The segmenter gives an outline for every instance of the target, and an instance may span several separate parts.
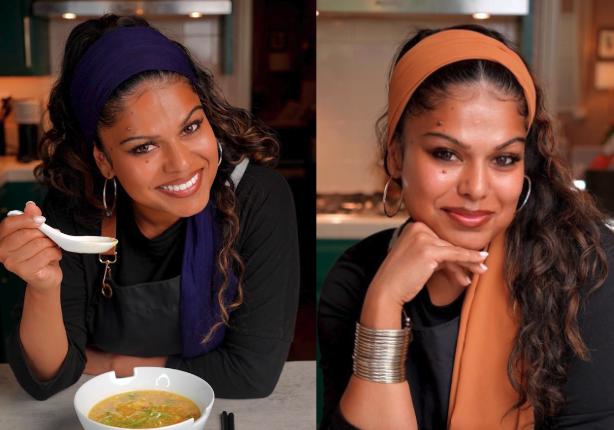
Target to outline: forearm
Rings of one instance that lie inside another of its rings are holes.
[[[271,339],[233,334],[226,338],[222,346],[200,357],[185,359],[172,355],[167,362],[166,367],[174,368],[194,374],[206,380],[213,388],[217,397],[239,399],[261,398],[269,396],[273,391],[278,381],[287,358],[290,342],[277,339]]]
[[[409,386],[407,382],[392,384],[369,382],[352,375],[349,383],[340,403],[340,408],[344,418],[360,429],[367,430],[384,428],[389,429],[395,429],[414,430],[418,428]],[[379,289],[372,285],[367,294],[361,315],[360,324],[370,328],[379,329],[401,329],[402,304],[389,299],[385,294],[380,294]]]
[[[54,379],[59,372],[68,351],[68,340],[62,316],[60,297],[60,285],[55,289],[40,293],[28,286],[25,293],[23,311],[20,326],[20,338],[28,365],[38,380],[42,382]]]

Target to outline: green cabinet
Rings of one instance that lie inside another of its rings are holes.
[[[13,273],[7,270],[1,262],[0,265],[0,363],[7,363],[6,346],[6,342],[13,328],[14,323],[10,315],[22,292],[24,281]],[[10,182],[0,187],[0,222],[4,219],[8,211],[16,209],[23,210],[26,202],[31,200],[40,206],[46,193],[45,188],[34,182]]]
[[[360,240],[322,239],[316,240],[316,294],[317,304],[319,304],[321,288],[326,276],[336,261],[346,249],[358,242]],[[317,417],[318,427],[322,417],[323,399],[323,376],[318,366],[317,369]],[[320,359],[319,342],[317,344],[317,356],[318,364]]]
[[[0,76],[38,76],[50,74],[49,38],[49,19],[32,15],[32,0],[1,0],[0,5]]]

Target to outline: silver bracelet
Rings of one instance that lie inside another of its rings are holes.
[[[353,374],[364,380],[381,383],[398,383],[406,381],[406,372],[405,365],[407,356],[408,346],[412,339],[411,322],[403,308],[404,322],[404,328],[399,330],[381,329],[371,329],[356,323],[356,337],[353,357]]]

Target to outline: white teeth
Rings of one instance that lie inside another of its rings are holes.
[[[161,186],[160,188],[167,190],[174,191],[185,190],[193,186],[196,182],[199,174],[197,173],[196,175],[187,182],[183,184],[170,186]]]

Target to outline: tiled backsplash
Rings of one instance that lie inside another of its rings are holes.
[[[464,23],[476,23],[471,18],[463,17],[456,19],[444,18],[426,19],[422,21],[397,18],[332,18],[319,16],[317,23],[317,128],[318,143],[317,160],[317,193],[349,193],[360,192],[368,194],[382,190],[385,180],[382,169],[378,167],[377,148],[375,137],[375,122],[387,106],[387,79],[390,65],[397,48],[415,28],[438,28]],[[505,34],[514,41],[518,40],[518,20],[511,18],[499,18],[483,23]]]
[[[183,18],[147,19],[150,23],[161,31],[164,35],[185,45],[200,64],[213,72],[216,81],[231,104],[238,104],[237,100],[244,99],[243,95],[237,94],[238,88],[246,88],[236,84],[237,74],[231,75],[221,75],[221,27],[220,18],[215,16],[196,19]],[[77,25],[81,23],[86,19],[65,20],[61,19],[51,19],[49,29],[51,69],[52,76],[34,77],[0,77],[0,94],[3,98],[9,95],[16,99],[33,97],[40,99],[45,110],[51,88],[59,73],[65,44],[70,31]],[[7,119],[5,130],[7,150],[10,154],[16,152],[18,138],[17,127],[13,121],[11,113]],[[50,126],[46,115],[42,122],[45,129]]]

